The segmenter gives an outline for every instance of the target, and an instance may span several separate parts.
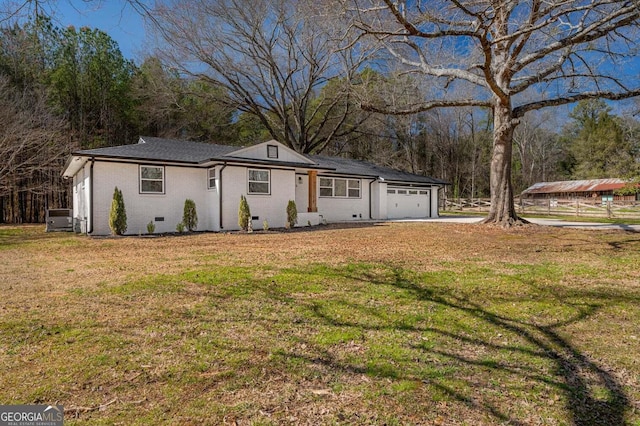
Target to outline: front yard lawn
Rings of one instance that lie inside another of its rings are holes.
[[[403,425],[407,424],[640,425],[640,234],[611,231],[590,231],[529,226],[511,231],[478,225],[425,223],[382,224],[320,227],[301,232],[206,234],[152,238],[91,238],[65,233],[44,234],[42,226],[0,227],[0,404],[62,404],[65,409],[65,424],[286,424]]]

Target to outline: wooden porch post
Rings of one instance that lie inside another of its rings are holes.
[[[317,212],[317,171],[311,169],[308,173],[308,212]]]

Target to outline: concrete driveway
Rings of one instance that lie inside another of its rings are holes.
[[[615,224],[587,222],[569,221],[554,219],[527,218],[527,220],[538,225],[571,228],[598,230],[620,230],[632,232],[640,232],[640,225]],[[444,216],[436,219],[427,219],[426,221],[442,222],[447,223],[477,223],[483,220],[483,217],[475,216]]]

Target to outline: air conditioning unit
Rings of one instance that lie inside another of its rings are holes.
[[[72,209],[46,209],[46,232],[59,231],[73,231]]]

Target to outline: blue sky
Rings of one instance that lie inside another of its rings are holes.
[[[52,12],[55,25],[64,28],[72,25],[77,28],[85,26],[102,30],[117,42],[125,58],[134,60],[139,64],[145,50],[145,36],[144,19],[124,0],[94,0],[89,2],[80,0],[60,0],[52,4]]]
[[[97,28],[105,32],[117,42],[125,58],[131,59],[140,64],[145,55],[150,50],[146,39],[144,18],[131,6],[127,0],[50,0],[50,1],[42,3],[49,14],[51,14],[55,25],[63,28],[72,25],[76,27],[88,26],[92,28]],[[611,104],[615,112],[619,113],[627,105],[634,102],[632,101]],[[630,70],[637,75],[640,65],[637,60],[632,63],[634,67]],[[141,0],[141,2],[149,4],[150,0]]]

